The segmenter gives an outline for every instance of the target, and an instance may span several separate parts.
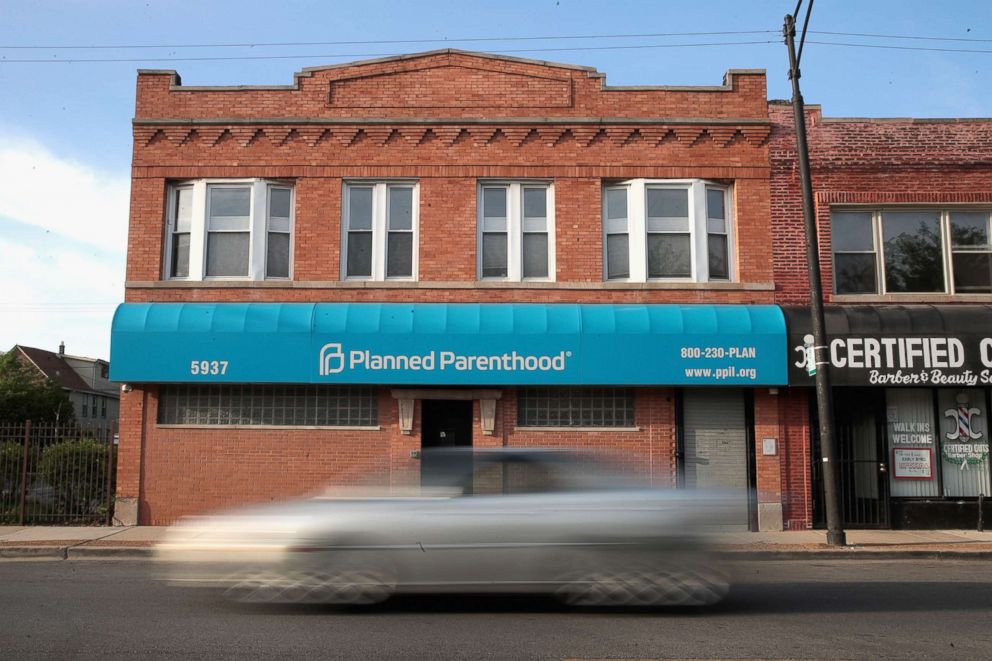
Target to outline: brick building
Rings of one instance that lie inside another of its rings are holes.
[[[112,377],[126,383],[122,402],[117,514],[124,521],[158,524],[208,509],[307,493],[327,483],[419,484],[433,475],[419,450],[438,445],[576,446],[620,451],[628,468],[665,487],[719,486],[739,491],[738,526],[771,530],[809,525],[812,504],[796,475],[808,465],[805,437],[779,438],[796,412],[784,408],[777,388],[786,384],[787,341],[774,283],[768,138],[772,128],[763,71],[732,70],[714,87],[613,87],[591,68],[446,50],[302,71],[285,87],[189,87],[172,71],[142,71],[138,74],[126,299],[114,318]]]
[[[992,121],[985,119],[824,119],[818,106],[807,106],[807,122],[831,360],[842,508],[847,527],[965,528],[977,525],[979,495],[989,495],[988,425],[989,391],[992,375],[992,237]],[[771,218],[774,241],[775,300],[784,306],[790,337],[790,388],[781,390],[780,405],[790,413],[781,433],[789,446],[809,448],[806,461],[792,463],[784,477],[787,499],[811,503],[807,524],[823,524],[819,452],[810,378],[799,359],[809,328],[808,310],[800,307],[808,301],[800,190],[797,170],[791,104],[770,103]]]

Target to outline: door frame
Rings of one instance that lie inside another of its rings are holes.
[[[857,483],[854,472],[849,477],[843,472],[848,468],[854,470],[852,458],[853,448],[842,448],[843,437],[839,432],[841,426],[838,419],[839,409],[834,401],[834,438],[838,496],[840,500],[843,527],[850,529],[892,529],[892,513],[889,482],[888,438],[885,411],[886,404],[884,390],[877,387],[842,387],[832,387],[831,399],[836,400],[838,391],[845,393],[856,390],[871,398],[866,408],[873,412],[875,435],[875,469],[873,473],[877,482],[878,492],[877,515],[872,522],[856,521],[846,515],[857,495],[854,491]],[[810,440],[811,480],[814,528],[826,528],[821,448],[819,439],[820,433],[815,390],[809,389],[807,399]],[[845,491],[845,479],[850,483]]]

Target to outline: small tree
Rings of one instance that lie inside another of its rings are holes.
[[[13,350],[0,355],[0,422],[21,422],[28,420],[43,422],[71,423],[75,418],[74,408],[67,393],[53,381],[37,373],[37,371],[24,364]]]

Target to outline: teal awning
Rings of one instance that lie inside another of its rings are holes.
[[[120,305],[112,322],[111,379],[128,382],[339,383],[411,385],[759,385],[781,385],[786,383],[787,347],[784,318],[778,306],[715,305],[454,304],[397,303],[128,303]]]

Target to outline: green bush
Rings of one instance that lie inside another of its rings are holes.
[[[0,443],[0,488],[5,493],[16,489],[19,484],[23,460],[23,447],[20,443],[12,442]]]
[[[54,491],[62,514],[66,515],[97,514],[105,504],[107,484],[107,462],[110,458],[109,445],[94,439],[64,440],[45,448],[42,453],[39,468],[40,474]]]
[[[17,523],[19,516],[18,499],[23,460],[23,448],[20,443],[12,442],[0,443],[0,524],[12,524]]]

